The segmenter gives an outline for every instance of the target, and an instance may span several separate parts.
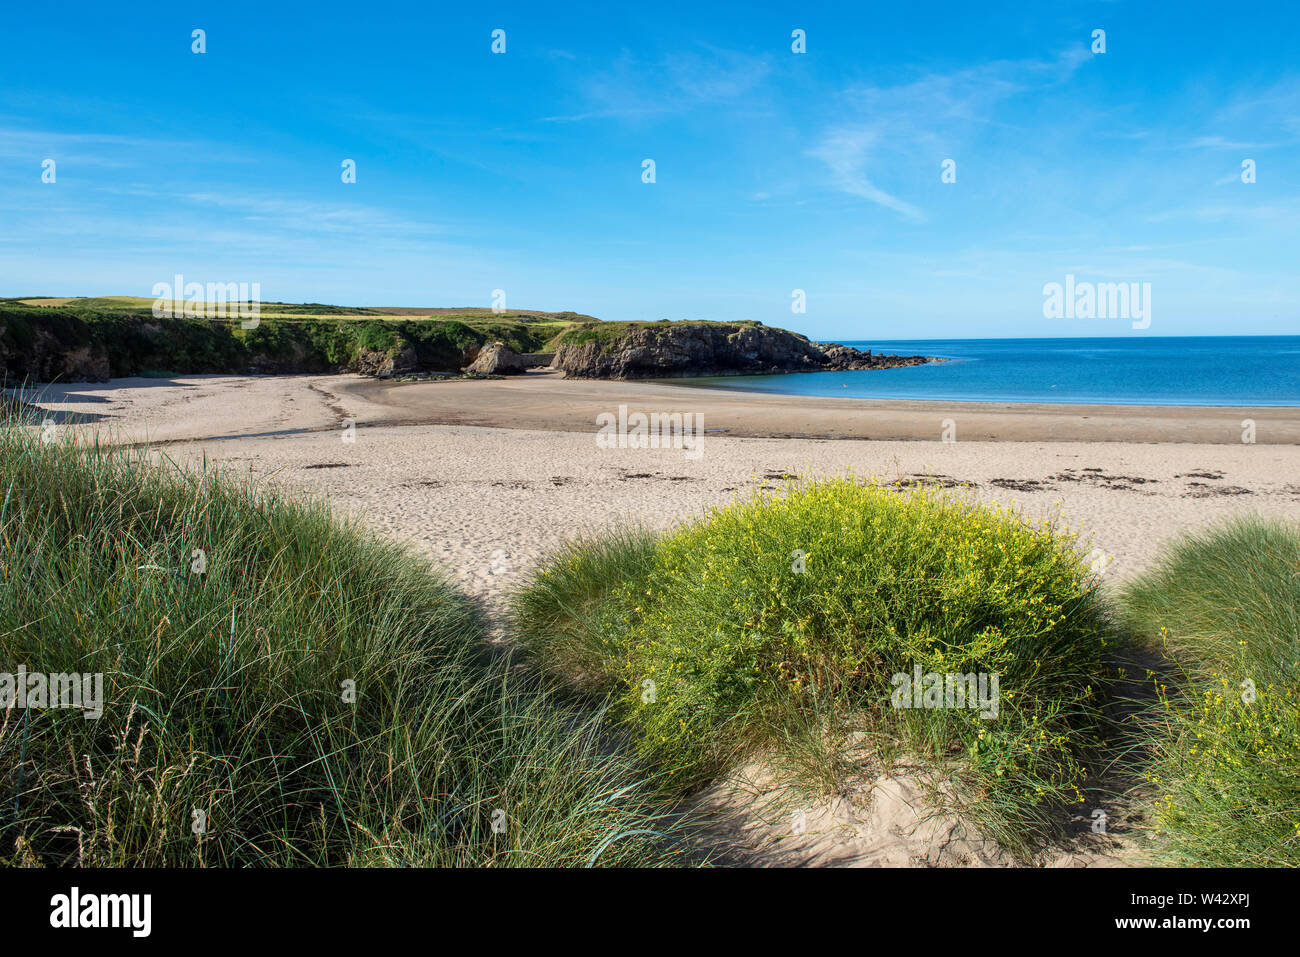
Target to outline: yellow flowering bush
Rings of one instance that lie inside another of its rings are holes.
[[[516,606],[523,639],[554,665],[550,635],[560,634],[586,676],[599,670],[647,756],[684,786],[710,778],[753,749],[791,746],[783,730],[810,713],[853,722],[962,780],[966,797],[987,814],[997,835],[1017,843],[1014,831],[1042,827],[1052,808],[1077,801],[1084,752],[1094,743],[1104,682],[1101,660],[1109,631],[1092,576],[1082,564],[1074,537],[1049,523],[1030,524],[1008,510],[972,504],[961,495],[917,487],[904,490],[843,478],[795,486],[784,495],[737,502],[659,539],[597,589],[590,571],[592,543],[574,546],[541,574]],[[919,673],[997,675],[999,702],[993,719],[971,707],[894,707],[895,675]],[[564,607],[588,608],[583,623],[564,615]],[[581,602],[575,598],[577,570],[584,570]]]

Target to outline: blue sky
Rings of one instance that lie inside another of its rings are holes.
[[[487,306],[501,288],[509,308],[570,309],[609,319],[754,319],[826,339],[1102,335],[1292,334],[1300,329],[1300,5],[1289,0],[1236,7],[1206,1],[1017,3],[674,4],[560,5],[306,4],[10,4],[0,35],[0,295],[148,295],[156,281],[260,282],[263,299],[381,305]],[[1150,282],[1152,326],[1138,333],[1124,320],[1044,319],[1042,286],[1070,274],[1080,281]],[[192,29],[206,30],[207,53],[191,53]],[[342,160],[356,160],[357,183],[341,183]],[[806,30],[807,53],[791,52],[793,29]],[[792,289],[806,291],[807,313],[792,313]],[[506,53],[491,53],[491,32],[506,30]],[[1106,53],[1092,54],[1092,30],[1106,30]],[[940,182],[943,160],[956,161],[957,182]],[[1242,160],[1255,160],[1257,182],[1241,182]],[[44,159],[56,160],[56,183],[40,181]],[[655,160],[656,183],[641,182],[645,158]]]

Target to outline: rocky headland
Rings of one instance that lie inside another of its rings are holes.
[[[889,368],[941,361],[922,356],[881,355],[834,343],[818,343],[796,333],[755,322],[603,322],[571,313],[522,315],[508,319],[469,316],[465,322],[432,314],[422,318],[382,315],[267,315],[247,328],[234,321],[193,318],[156,318],[142,309],[33,307],[16,300],[0,300],[0,380],[9,386],[24,382],[99,381],[135,375],[355,373],[381,379],[428,376],[517,375],[547,365],[574,379],[640,379],[745,375]]]
[[[834,343],[818,343],[796,333],[755,323],[664,322],[658,323],[603,323],[567,332],[559,340],[553,364],[569,378],[622,379],[750,375],[893,368],[942,361],[928,357],[877,354]]]

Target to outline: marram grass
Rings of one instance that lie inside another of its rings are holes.
[[[1300,528],[1282,521],[1244,518],[1183,539],[1165,551],[1159,565],[1127,588],[1122,597],[1127,621],[1138,634],[1163,645],[1178,665],[1168,678],[1157,679],[1157,703],[1146,721],[1144,738],[1151,760],[1147,773],[1155,804],[1151,824],[1153,854],[1159,863],[1198,866],[1300,866]]]
[[[645,756],[683,788],[708,780],[747,757],[765,751],[783,766],[811,769],[817,778],[835,761],[824,753],[827,728],[855,727],[873,741],[877,755],[923,760],[937,779],[956,783],[948,794],[990,834],[1027,858],[1043,845],[1080,801],[1089,758],[1099,746],[1107,682],[1103,660],[1112,633],[1091,572],[1082,564],[1075,537],[1049,523],[1029,524],[1010,511],[971,504],[962,497],[923,488],[900,491],[846,478],[804,484],[781,496],[738,502],[663,537],[634,532],[574,544],[556,555],[517,596],[513,610],[518,634],[545,667],[584,689],[610,693]],[[896,675],[920,673],[997,675],[1001,699],[994,719],[970,707],[895,708]]]
[[[0,672],[103,673],[103,717],[93,721],[72,709],[0,709],[0,863],[26,865],[153,866],[436,865],[653,865],[675,861],[682,846],[639,761],[610,746],[603,714],[566,705],[507,661],[485,659],[482,626],[470,603],[413,556],[334,519],[321,504],[297,502],[219,474],[187,472],[128,451],[41,440],[40,430],[11,419],[0,430]]]

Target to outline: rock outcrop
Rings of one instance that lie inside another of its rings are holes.
[[[941,361],[935,358],[922,356],[903,356],[873,353],[869,350],[865,352],[841,344],[828,343],[820,344],[826,361],[825,370],[833,371],[890,368],[909,366]]]
[[[360,374],[380,378],[390,378],[395,376],[408,375],[421,371],[419,360],[415,349],[409,346],[396,352],[360,349],[355,361],[349,371],[355,371]]]
[[[503,375],[521,374],[526,371],[527,366],[522,357],[508,346],[500,341],[483,346],[472,363],[467,367],[466,372],[474,374]]]
[[[878,355],[838,344],[820,344],[789,331],[752,324],[698,323],[630,323],[577,331],[562,338],[553,365],[570,377],[615,379],[743,375],[887,368],[921,364],[934,360],[921,356]]]
[[[554,359],[554,353],[517,353],[503,343],[497,342],[485,346],[478,350],[474,359],[465,369],[466,373],[477,374],[513,375],[525,373],[528,369],[550,366]]]

